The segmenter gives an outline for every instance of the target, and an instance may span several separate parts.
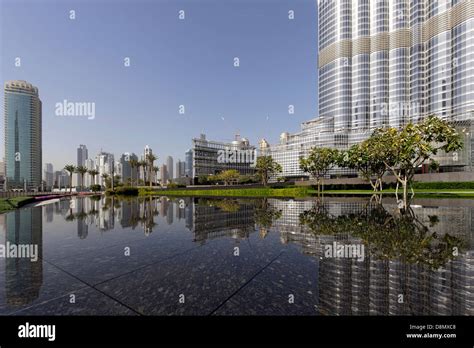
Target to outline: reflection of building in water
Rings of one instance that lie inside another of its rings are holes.
[[[229,202],[229,200],[215,200],[215,203],[211,199],[207,204],[197,198],[194,205],[193,225],[191,231],[193,232],[195,241],[204,241],[208,239],[212,239],[222,237],[230,237],[238,239],[243,239],[248,237],[250,233],[255,231],[255,222],[254,218],[255,210],[255,205],[251,202],[239,202],[234,208],[219,207],[220,202]]]
[[[161,197],[160,200],[160,208],[159,212],[162,217],[168,216],[167,215],[169,203],[169,198],[167,197]]]
[[[55,207],[54,204],[50,203],[52,204],[46,204],[43,209],[46,222],[49,223],[53,222],[54,216],[54,211]]]
[[[121,208],[117,212],[117,218],[120,223],[121,227],[124,228],[132,227],[132,222],[138,218],[139,214],[139,205],[138,200],[125,200],[121,202]]]
[[[174,203],[170,203],[172,204],[169,204],[166,216],[166,220],[168,224],[169,225],[173,224]]]
[[[5,215],[6,238],[5,243],[14,244],[20,244],[37,245],[38,259],[33,263],[30,258],[6,258],[5,263],[5,288],[7,303],[12,306],[22,306],[31,302],[37,298],[43,281],[42,262],[42,207],[36,207],[36,208],[16,210]]]
[[[75,213],[77,224],[77,234],[80,239],[84,239],[87,238],[88,232],[88,227],[86,216],[87,218],[87,211],[90,211],[90,200],[87,200],[83,198],[80,198],[76,199],[76,215]]]
[[[100,230],[105,231],[113,229],[114,227],[115,210],[113,204],[113,198],[111,199],[104,198],[102,201],[102,204],[98,210],[98,216],[96,222],[97,223]]]
[[[373,259],[366,253],[364,261],[347,258],[325,258],[323,252],[324,246],[335,241],[358,245],[362,241],[347,234],[337,235],[314,235],[307,226],[299,226],[299,214],[314,207],[311,201],[295,201],[269,200],[271,206],[282,211],[282,216],[273,225],[272,229],[279,232],[282,241],[300,244],[303,253],[311,254],[319,259],[319,301],[318,310],[320,314],[339,315],[474,315],[474,293],[471,288],[474,280],[473,224],[474,207],[465,206],[453,207],[439,207],[434,204],[426,207],[415,206],[414,210],[419,220],[440,238],[445,233],[467,240],[469,251],[460,252],[460,256],[447,262],[444,266],[438,269],[433,269],[426,265],[405,263],[398,260],[385,260]],[[325,210],[334,216],[360,213],[367,209],[366,202],[329,202],[324,205]],[[393,205],[384,205],[388,211],[392,211]],[[437,223],[430,228],[430,221]]]
[[[175,216],[177,220],[185,219],[185,201],[182,199],[180,199],[176,201],[176,214]]]
[[[195,208],[194,199],[192,198],[183,198],[185,206],[184,209],[185,221],[185,225],[188,230],[193,231],[194,229],[194,206]]]

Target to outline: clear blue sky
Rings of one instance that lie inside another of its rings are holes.
[[[161,162],[169,155],[183,160],[185,151],[191,146],[191,139],[204,132],[210,140],[232,140],[237,130],[255,145],[262,136],[272,143],[277,142],[281,131],[299,131],[301,122],[317,116],[317,6],[315,0],[93,0],[72,1],[64,0],[0,0],[0,20],[1,80],[23,79],[38,86],[43,104],[43,163],[52,162],[57,171],[66,163],[76,163],[76,149],[80,143],[87,145],[91,158],[102,148],[117,155],[126,152],[142,153],[145,144],[151,146]],[[75,102],[95,102],[96,114],[94,121],[81,117],[59,117],[55,115],[55,104],[65,99]],[[131,66],[126,68],[123,63],[124,57],[131,57]],[[69,10],[76,10],[76,20],[69,20]],[[185,20],[178,20],[178,10],[185,10]],[[179,104],[184,104],[186,113],[180,116],[178,109]],[[240,68],[233,67],[234,57],[240,58]],[[295,20],[288,20],[288,10],[294,10]],[[295,105],[295,114],[288,115],[289,104]],[[21,57],[21,67],[15,67],[15,57]],[[5,153],[0,141],[0,153]],[[0,103],[3,111],[3,92]],[[1,133],[4,137],[2,116]]]

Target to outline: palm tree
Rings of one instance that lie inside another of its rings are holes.
[[[138,162],[138,166],[143,168],[143,176],[144,186],[146,183],[146,172],[147,162],[144,160],[142,160]]]
[[[95,185],[95,178],[99,173],[100,172],[94,169],[92,169],[88,171],[89,175],[91,175],[92,179],[92,184]]]
[[[132,171],[132,187],[133,185],[133,174],[134,170],[136,175],[136,169],[134,168],[138,168],[138,161],[134,159],[132,159],[129,161]]]
[[[81,187],[85,186],[84,185],[84,173],[85,175],[88,171],[88,169],[86,167],[82,166],[78,166],[75,171],[80,175],[81,181],[80,179]]]
[[[148,165],[148,169],[149,173],[148,172],[149,179],[149,183],[151,189],[152,186],[152,173],[154,165],[154,161],[157,160],[157,156],[151,153],[149,153],[146,157],[146,161]]]
[[[107,187],[107,186],[106,182],[109,176],[109,174],[105,173],[104,173],[100,176],[103,178],[104,182],[104,186]]]
[[[70,193],[72,193],[72,176],[76,169],[76,167],[75,166],[70,164],[71,165],[67,165],[63,168],[68,172],[69,172],[69,177],[70,175],[69,182]]]
[[[155,178],[157,175],[159,171],[159,168],[156,166],[154,166],[153,168],[154,174],[155,172]],[[155,184],[157,182],[156,178],[155,179]]]

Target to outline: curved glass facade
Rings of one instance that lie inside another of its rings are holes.
[[[376,128],[384,126],[400,127],[409,122],[418,122],[429,114],[454,121],[470,119],[474,108],[474,0],[321,0],[317,3],[319,7],[319,115],[334,118],[335,132],[349,130],[349,143],[359,141]]]

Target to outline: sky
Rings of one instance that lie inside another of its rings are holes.
[[[209,140],[232,141],[236,132],[256,146],[262,137],[272,144],[277,143],[281,133],[299,131],[301,122],[317,117],[317,8],[315,0],[78,0],[0,0],[0,63],[2,84],[9,80],[25,80],[38,87],[43,106],[43,163],[52,163],[57,171],[69,163],[75,164],[78,144],[86,144],[91,158],[100,150],[114,153],[116,157],[125,152],[143,153],[144,146],[149,145],[162,163],[168,155],[184,161],[184,154],[191,146],[191,139],[204,132]],[[65,100],[75,103],[95,103],[95,117],[56,115],[56,104]],[[4,141],[0,141],[0,155],[4,155]],[[0,106],[3,111],[4,96],[1,92]],[[294,105],[294,114],[288,113],[289,105]],[[4,138],[4,129],[2,116],[0,132]],[[289,19],[289,11],[294,11],[294,19]],[[235,58],[239,58],[239,67],[235,66]],[[180,113],[180,105],[184,105],[184,114]],[[127,56],[131,65],[125,67]],[[73,10],[76,19],[71,19]]]

